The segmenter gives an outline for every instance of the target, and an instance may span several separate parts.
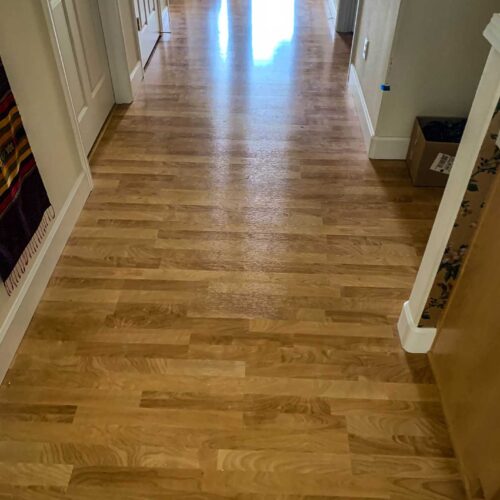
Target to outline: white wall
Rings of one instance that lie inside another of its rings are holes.
[[[70,120],[65,103],[45,19],[40,2],[26,1],[16,2],[0,2],[1,27],[0,32],[0,55],[3,61],[33,150],[48,192],[56,210],[60,208],[81,170],[80,160],[76,149]],[[49,148],[48,144],[57,145]]]
[[[392,62],[386,79],[391,85],[391,92],[379,93],[382,99],[380,113],[375,130],[376,135],[382,137],[410,137],[415,117],[419,115],[467,116],[469,112],[484,66],[490,46],[481,34],[494,13],[500,10],[500,0],[483,0],[479,2],[468,0],[404,0],[401,5],[391,58]]]
[[[363,93],[371,122],[374,127],[377,123],[382,99],[382,93],[379,89],[381,83],[385,83],[401,0],[360,0],[357,19],[355,43],[352,56],[352,63],[355,68]],[[370,40],[369,55],[365,61],[362,56],[365,37]]]
[[[71,197],[79,185],[83,186],[81,193],[83,199],[90,189],[90,185],[85,174],[85,165],[81,155],[81,145],[73,130],[71,118],[66,104],[45,18],[40,1],[0,1],[0,52],[39,170],[56,213],[56,220],[53,227],[64,223],[62,213],[73,209]],[[42,294],[45,278],[34,272],[38,259],[52,248],[50,238],[56,234],[49,233],[46,237],[44,243],[15,293],[9,298],[0,284],[0,362],[0,379],[16,342],[22,338],[22,325],[29,320],[33,309],[23,309],[21,321],[16,323],[17,308],[22,307],[22,297],[29,292],[24,285],[28,280],[33,278],[34,290]],[[15,341],[5,346],[11,322],[19,327]],[[45,261],[45,272],[52,261]],[[57,253],[50,255],[55,264]]]
[[[467,116],[469,112],[488,52],[488,45],[481,34],[495,12],[500,10],[499,0],[361,0],[359,9],[351,63],[358,78],[351,78],[369,157],[376,159],[405,159],[413,124],[416,116],[423,115]],[[369,38],[370,44],[367,61],[362,58],[364,39]],[[391,84],[391,92],[382,92],[379,87],[383,83]]]

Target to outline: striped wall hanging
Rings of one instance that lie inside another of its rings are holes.
[[[0,275],[9,296],[19,284],[29,262],[34,256],[42,242],[51,221],[55,215],[38,170],[3,64],[0,59]]]

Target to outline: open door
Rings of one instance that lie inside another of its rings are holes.
[[[354,32],[358,0],[327,0],[329,20],[334,23],[335,31],[339,33],[349,33]]]
[[[457,455],[461,462],[472,498],[500,499],[500,309],[500,266],[498,261],[500,254],[500,178],[496,180],[466,262],[438,330],[437,337],[431,352],[431,359]]]
[[[160,29],[162,33],[169,33],[171,32],[169,12],[169,0],[158,0],[160,17]]]
[[[49,2],[51,13],[72,100],[82,140],[87,155],[96,139],[115,101],[100,14],[98,0],[64,0],[60,2]]]
[[[160,36],[160,21],[157,2],[156,0],[134,0],[134,5],[137,23],[142,64],[143,68],[147,63]]]

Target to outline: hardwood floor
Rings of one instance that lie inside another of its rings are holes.
[[[322,0],[295,1],[281,0],[172,0],[172,38],[161,42],[152,58],[140,93],[132,105],[117,107],[91,162],[96,185],[0,391],[0,498],[31,499],[328,499],[462,499],[464,494],[427,357],[403,354],[394,330],[398,313],[410,290],[439,200],[439,190],[412,188],[403,162],[369,162],[364,152],[359,124],[346,85],[349,39],[331,38]]]

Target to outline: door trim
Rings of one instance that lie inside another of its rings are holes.
[[[170,22],[170,0],[166,0],[166,5],[165,9],[162,10],[161,5],[161,0],[156,0],[157,9],[159,20],[160,34],[162,35],[171,33]],[[166,8],[169,22],[168,31],[167,31],[163,21],[163,12]]]
[[[42,0],[42,7],[46,20],[48,28],[49,36],[53,50],[60,81],[63,89],[64,98],[71,124],[73,133],[77,147],[78,152],[84,173],[89,183],[91,190],[93,187],[93,182],[90,167],[81,136],[76,113],[74,105],[69,88],[69,84],[63,62],[60,46],[57,37],[56,30],[51,7],[54,3],[54,0]]]
[[[138,36],[134,28],[135,48],[138,56],[136,65],[130,72],[128,66],[124,35],[122,26],[126,22],[119,0],[98,0],[105,42],[115,99],[116,104],[132,102],[138,86],[143,78],[143,70],[140,55],[140,50]],[[129,0],[129,8],[133,13],[133,7],[132,0]],[[136,67],[139,63],[139,69]]]
[[[153,1],[155,7],[154,12],[150,12],[148,16],[145,2],[149,0],[135,0],[140,2],[144,2],[144,7],[145,11],[144,13],[147,22],[140,27],[140,18],[136,16],[137,24],[137,28],[136,32],[137,40],[139,44],[141,60],[143,68],[146,68],[154,52],[162,34],[162,22],[159,10],[159,1],[155,0]],[[151,28],[151,19],[156,19],[158,30],[157,32]],[[134,13],[136,8],[141,9],[134,4]],[[140,35],[142,32],[142,40]]]
[[[336,11],[336,19],[335,28],[338,33],[347,33],[354,32],[358,0],[339,0],[338,8]]]

